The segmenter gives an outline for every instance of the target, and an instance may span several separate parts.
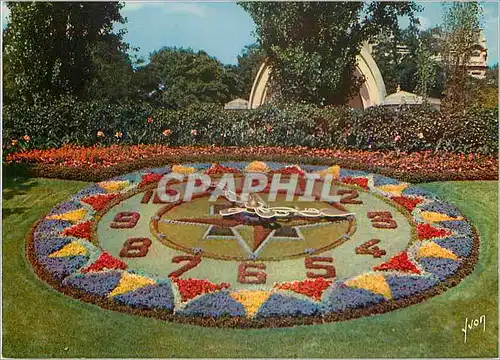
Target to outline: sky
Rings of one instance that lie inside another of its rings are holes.
[[[143,57],[147,61],[151,52],[165,46],[189,47],[195,50],[202,50],[215,57],[225,64],[236,64],[238,56],[245,46],[256,42],[252,32],[255,26],[249,15],[239,6],[233,2],[177,2],[171,1],[157,2],[126,2],[121,14],[129,19],[126,27],[128,32],[124,39],[133,46],[139,48],[138,55]],[[486,37],[488,52],[488,65],[498,64],[498,1],[482,3],[484,11],[483,26]],[[441,21],[443,10],[441,2],[416,2],[425,8],[418,16],[423,29],[438,25]],[[4,2],[2,8],[5,27],[5,20],[8,16]],[[401,26],[406,26],[408,22],[402,19]]]

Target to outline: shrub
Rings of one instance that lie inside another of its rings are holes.
[[[3,110],[4,137],[5,151],[9,153],[29,148],[53,148],[68,144],[89,146],[96,145],[129,144],[159,144],[171,146],[276,146],[280,147],[301,146],[316,148],[374,150],[392,150],[410,152],[428,150],[442,150],[458,153],[477,153],[495,155],[498,151],[498,109],[472,109],[459,115],[446,116],[427,106],[401,107],[397,109],[375,107],[364,110],[355,110],[341,107],[321,109],[311,105],[294,104],[284,105],[279,108],[267,105],[252,110],[228,111],[215,104],[199,104],[181,110],[155,109],[144,103],[129,103],[115,104],[104,101],[77,102],[69,97],[53,104],[36,104],[30,107],[15,105],[5,106]]]

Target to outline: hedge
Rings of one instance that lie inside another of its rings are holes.
[[[458,153],[498,154],[498,109],[472,109],[465,113],[448,117],[427,106],[403,106],[397,109],[375,107],[364,110],[337,108],[322,109],[309,105],[288,105],[278,108],[269,105],[251,110],[225,110],[218,105],[202,104],[179,110],[154,109],[143,103],[123,104],[112,104],[104,101],[86,102],[76,102],[70,98],[49,104],[40,104],[30,107],[15,105],[5,106],[3,110],[4,151],[8,153],[17,151],[21,148],[53,148],[68,144],[88,146],[118,144],[161,144],[171,146],[302,146],[316,148],[374,150],[391,150],[411,152],[436,149]]]

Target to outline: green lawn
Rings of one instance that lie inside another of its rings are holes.
[[[34,275],[24,257],[24,238],[32,224],[56,204],[86,185],[82,182],[19,178],[15,179],[4,174],[3,209],[2,275],[3,293],[3,357],[102,357],[246,357],[328,357],[497,357],[498,309],[497,237],[498,231],[497,182],[444,182],[421,185],[454,203],[475,223],[481,236],[480,260],[474,272],[456,287],[423,303],[378,316],[331,324],[278,329],[247,330],[217,329],[176,324],[103,310],[93,305],[74,300],[53,290]],[[486,315],[486,332],[478,328],[470,331],[465,345],[462,330],[466,317],[472,319]]]

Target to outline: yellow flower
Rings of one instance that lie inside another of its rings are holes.
[[[268,299],[271,294],[271,291],[253,290],[239,290],[241,291],[234,292],[230,294],[231,297],[243,305],[246,311],[246,314],[250,317],[254,316],[257,312],[261,305]]]
[[[97,137],[104,137],[105,136],[103,132],[102,131],[98,131],[97,133]]]
[[[123,133],[119,131],[120,132],[116,132],[115,137],[117,138],[121,138],[123,135]]]
[[[417,136],[419,137],[417,138],[423,139],[424,137],[423,133],[421,131]]]
[[[87,210],[83,208],[78,209],[70,211],[62,214],[58,214],[52,215],[47,217],[47,219],[54,220],[66,220],[75,223],[83,219],[87,214]]]
[[[334,165],[326,169],[319,171],[319,173],[321,177],[325,177],[327,175],[333,175],[333,179],[336,180],[340,179],[339,178],[340,170],[340,166],[336,165]]]
[[[103,188],[108,192],[116,192],[122,190],[128,186],[130,182],[126,181],[105,181],[107,182],[103,182],[99,183],[99,186]]]
[[[188,175],[196,172],[196,169],[192,167],[187,167],[180,165],[173,165],[171,171],[174,173],[178,173]]]
[[[269,172],[269,170],[270,170],[268,166],[265,162],[258,161],[254,161],[250,163],[249,163],[246,168],[245,170],[248,172]]]
[[[445,214],[437,213],[436,212],[422,211],[421,214],[423,219],[427,222],[431,223],[445,221],[450,221],[463,220],[463,217],[460,216],[456,218],[455,217],[451,217]]]
[[[12,141],[11,139],[12,146],[13,146],[17,145],[18,141],[19,140],[14,139]]]

